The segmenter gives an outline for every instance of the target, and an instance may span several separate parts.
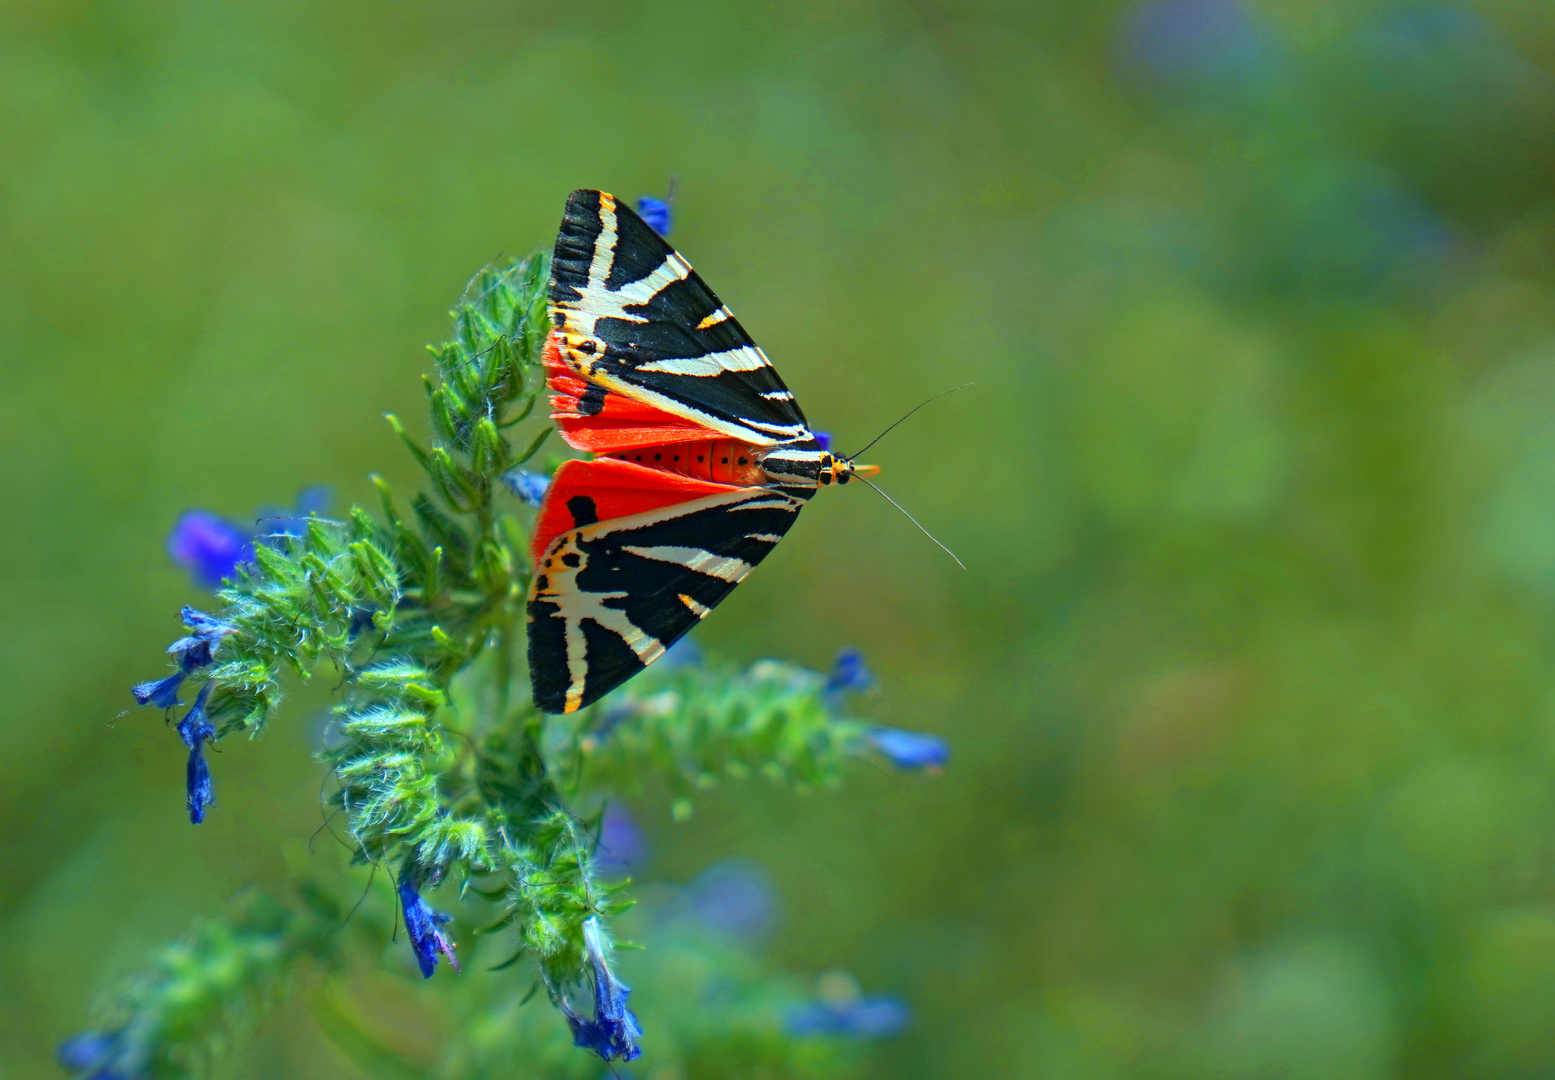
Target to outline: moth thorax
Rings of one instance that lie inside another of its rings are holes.
[[[761,467],[773,483],[788,485],[799,483],[815,485],[820,474],[826,467],[826,462],[830,455],[816,448],[811,440],[808,444],[783,444],[762,450],[760,461]]]

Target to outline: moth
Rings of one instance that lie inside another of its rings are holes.
[[[527,600],[529,663],[535,704],[546,713],[570,713],[597,700],[651,663],[710,612],[778,544],[817,489],[877,471],[827,450],[765,355],[693,268],[630,208],[606,192],[578,189],[570,194],[552,258],[548,297],[553,325],[543,352],[554,422],[567,445],[596,457],[565,462],[555,474],[539,510],[531,538],[532,578]]]

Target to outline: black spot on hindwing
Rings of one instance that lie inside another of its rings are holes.
[[[577,495],[568,499],[566,505],[575,527],[579,527],[596,523],[599,519],[595,502],[593,498],[583,495]]]

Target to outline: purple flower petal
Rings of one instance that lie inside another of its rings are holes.
[[[253,550],[249,531],[229,520],[207,511],[195,509],[185,512],[178,520],[168,538],[168,551],[174,562],[189,572],[201,586],[213,589],[219,587],[222,581],[233,576],[238,565],[253,560]]]

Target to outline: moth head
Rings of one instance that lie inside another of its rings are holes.
[[[828,455],[821,460],[821,483],[826,484],[834,483],[845,484],[855,475],[862,477],[872,476],[879,472],[879,465],[857,464],[853,459],[840,456]]]

